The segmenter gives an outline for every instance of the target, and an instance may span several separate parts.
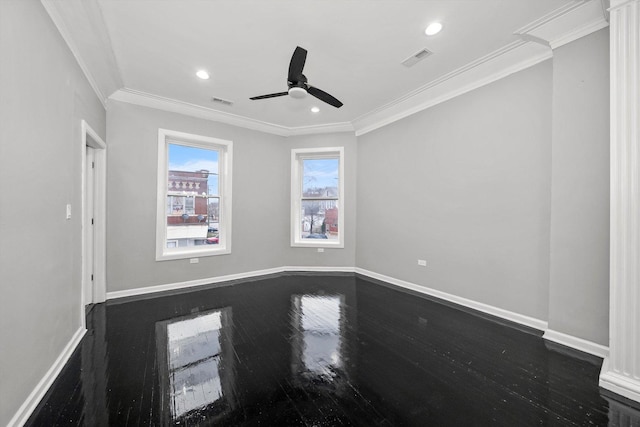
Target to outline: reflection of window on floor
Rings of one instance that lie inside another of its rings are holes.
[[[343,369],[344,297],[340,295],[319,296],[315,295],[295,295],[292,300],[294,317],[293,322],[294,337],[293,342],[293,361],[292,365],[294,376],[300,376],[305,379],[321,379],[325,382],[333,382]]]
[[[215,416],[229,409],[229,393],[233,378],[232,369],[233,361],[231,343],[230,308],[223,309],[158,323],[156,328],[158,340],[159,366],[164,418],[171,420],[188,419],[196,410]]]

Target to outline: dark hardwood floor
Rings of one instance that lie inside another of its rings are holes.
[[[287,274],[226,286],[168,294],[136,300],[116,300],[95,306],[88,314],[88,333],[29,421],[28,426],[158,426],[162,425],[269,426],[589,426],[639,426],[639,409],[612,398],[597,387],[601,360],[545,341],[541,333],[394,289],[354,275],[317,275]]]

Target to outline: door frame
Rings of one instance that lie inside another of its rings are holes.
[[[85,228],[83,228],[83,237],[84,247],[83,252],[83,279],[82,306],[86,306],[93,303],[93,297],[94,291],[93,287],[95,262],[94,251],[94,223],[96,218],[94,198],[96,189],[94,177],[95,167],[95,149],[88,144],[85,148],[85,157],[86,165],[84,179],[85,186],[83,194],[85,197],[82,211]]]
[[[84,299],[87,292],[92,288],[92,298],[91,303],[97,303],[104,302],[106,298],[106,172],[106,143],[85,120],[81,120],[81,223],[82,235],[81,244],[82,268],[81,275],[82,279],[81,294],[81,312],[82,324],[86,326]],[[88,207],[86,194],[87,168],[92,166],[87,164],[86,157],[87,147],[94,149],[94,163],[93,186],[94,222],[93,227],[86,219]],[[89,259],[86,245],[88,233],[93,233],[92,245],[93,259]],[[87,273],[93,264],[94,281],[87,280]]]

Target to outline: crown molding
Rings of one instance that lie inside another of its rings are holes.
[[[52,0],[40,0],[43,6],[69,48],[75,59],[104,108],[106,109],[106,98],[90,71],[88,66],[84,61],[80,51],[74,41],[74,39],[69,31],[61,14],[58,9],[59,3]]]
[[[245,117],[181,101],[127,88],[123,88],[112,94],[108,99],[185,115],[267,133],[286,137],[300,135],[345,132],[353,132],[353,126],[347,122],[300,127],[287,127]]]
[[[360,136],[443,102],[498,80],[514,73],[530,67],[550,58],[552,54],[550,49],[535,43],[519,40],[474,61],[439,78],[395,101],[356,119],[354,125],[356,136]]]
[[[583,5],[590,0],[570,0],[569,2],[531,22],[524,26],[514,32],[514,34],[524,34],[528,33],[549,23],[558,19],[564,15],[571,12],[577,8]]]
[[[41,3],[66,43],[83,73],[102,104],[106,108],[108,95],[123,86],[121,74],[111,46],[111,42],[99,6],[95,0],[69,0],[65,1],[41,0]]]
[[[124,87],[118,90],[109,97],[109,99],[127,103],[195,117],[268,133],[283,136],[289,136],[286,127],[248,118],[241,116],[208,108],[178,100],[136,90]]]
[[[356,137],[362,135],[527,68],[552,57],[554,49],[607,26],[607,11],[603,0],[571,0],[561,7],[521,28],[514,33],[520,39],[444,75],[395,100],[363,115],[352,121],[300,127],[287,127],[221,111],[124,87],[118,65],[112,50],[109,36],[96,0],[69,0],[65,2],[53,0],[40,0],[75,57],[80,67],[106,109],[108,99],[135,104],[196,117],[281,136],[289,136],[343,132],[355,132]],[[78,16],[85,27],[77,28],[66,24],[78,21]],[[94,35],[88,40],[82,35],[86,32]],[[92,31],[87,32],[87,25]]]
[[[323,124],[317,125],[297,127],[292,127],[288,128],[289,132],[290,132],[288,136],[293,136],[315,134],[340,133],[341,132],[354,132],[354,125],[350,122],[341,122],[337,123]]]
[[[473,90],[551,58],[553,54],[553,49],[608,26],[606,9],[602,0],[574,0],[514,32],[520,39],[445,75],[392,102],[355,119],[353,123],[357,137]]]
[[[521,28],[514,33],[524,39],[538,42],[546,45],[554,49],[576,40],[608,26],[608,13],[602,0],[581,0],[565,6],[548,15]]]

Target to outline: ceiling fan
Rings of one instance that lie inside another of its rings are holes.
[[[287,83],[289,88],[287,92],[281,92],[258,96],[249,99],[256,100],[284,96],[289,95],[294,98],[301,98],[305,97],[307,93],[337,108],[341,107],[344,104],[331,95],[319,89],[308,84],[306,76],[302,73],[306,60],[307,52],[304,48],[296,47],[292,56],[290,63]]]

